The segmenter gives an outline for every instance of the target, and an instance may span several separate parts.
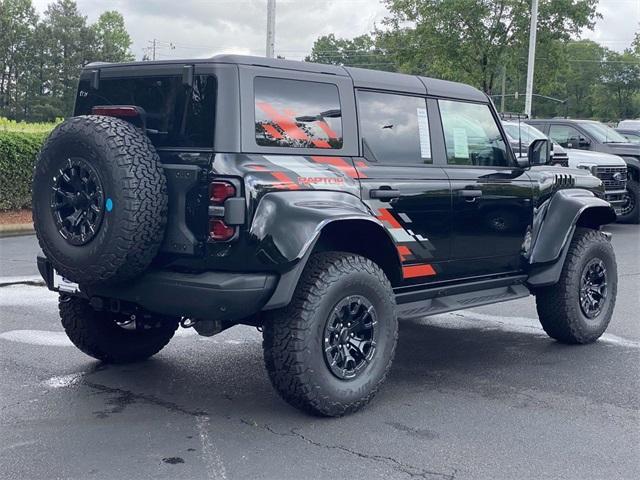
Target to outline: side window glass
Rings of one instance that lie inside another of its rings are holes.
[[[439,100],[439,104],[444,132],[447,154],[448,164],[478,166],[508,166],[512,165],[506,144],[488,105],[468,103],[456,101]]]
[[[258,145],[276,147],[339,149],[343,147],[342,122],[338,89],[336,85],[324,83],[265,77],[256,77],[254,81],[255,99],[255,140]]]
[[[553,125],[553,123],[550,127],[549,136],[552,140],[564,147],[571,147],[575,143],[575,148],[577,148],[577,144],[579,140],[580,136],[579,132],[574,128],[570,126],[566,125]]]
[[[425,98],[364,91],[357,91],[359,125],[365,154],[370,151],[371,159],[381,163],[396,164],[432,164],[431,146],[429,132],[429,126]]]

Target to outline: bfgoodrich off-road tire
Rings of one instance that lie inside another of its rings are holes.
[[[597,230],[578,228],[573,236],[561,275],[557,284],[542,289],[536,292],[536,304],[540,321],[546,333],[560,342],[570,344],[586,344],[596,341],[605,331],[611,319],[615,305],[617,290],[617,266],[613,248],[604,234]],[[585,299],[595,298],[595,303],[587,302],[586,308],[581,302],[581,292],[591,296]],[[595,291],[604,292],[603,298]],[[589,312],[589,306],[594,306],[593,310]]]
[[[157,252],[163,238],[167,213],[166,180],[156,151],[143,131],[120,119],[101,116],[81,116],[68,119],[54,130],[47,140],[39,156],[33,182],[33,216],[36,233],[43,252],[57,270],[69,280],[83,284],[90,284],[108,281],[113,283],[133,278],[147,268]]]
[[[67,335],[74,345],[87,355],[107,363],[127,363],[139,361],[149,358],[166,346],[173,336],[178,326],[178,319],[173,320],[162,318],[155,319],[155,323],[147,321],[144,329],[129,329],[119,326],[115,320],[115,314],[107,312],[95,311],[86,300],[76,297],[60,296],[59,307],[61,321]]]
[[[627,183],[627,189],[624,207],[624,213],[618,216],[617,223],[640,224],[640,183],[631,179],[629,179]]]
[[[266,368],[273,386],[288,403],[306,412],[326,416],[339,416],[359,410],[372,399],[390,369],[397,341],[398,329],[394,295],[389,281],[381,269],[372,261],[357,255],[346,253],[318,253],[311,256],[296,289],[291,303],[283,309],[269,313],[264,322],[263,346]],[[360,345],[362,349],[354,351],[349,345]],[[345,347],[339,342],[348,342]]]

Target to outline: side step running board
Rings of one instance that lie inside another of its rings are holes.
[[[504,286],[469,292],[456,294],[411,302],[398,305],[398,317],[404,319],[421,317],[490,304],[512,300],[529,296],[530,292],[523,284],[514,284]]]

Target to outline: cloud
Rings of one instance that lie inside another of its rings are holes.
[[[640,31],[640,0],[601,0],[597,9],[602,16],[597,22],[594,31],[585,30],[582,37],[596,41],[604,46],[617,51],[622,51],[630,46],[636,32]]]
[[[132,51],[138,59],[156,38],[156,58],[200,58],[222,53],[237,53],[264,56],[266,29],[266,0],[77,0],[79,10],[93,22],[103,11],[116,9],[122,13],[133,42]],[[386,8],[378,0],[277,0],[276,17],[276,53],[291,59],[301,59],[309,53],[315,39],[323,34],[334,33],[339,37],[351,37],[370,32],[387,14]],[[640,0],[602,0],[599,9],[603,16],[593,31],[585,31],[584,36],[600,42],[613,49],[622,50],[629,45],[634,34],[640,27]],[[50,0],[33,0],[38,11],[43,12]]]

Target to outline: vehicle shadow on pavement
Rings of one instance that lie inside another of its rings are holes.
[[[516,406],[522,404],[521,390],[566,390],[598,400],[612,401],[607,392],[589,387],[594,378],[607,379],[620,375],[619,362],[627,356],[630,362],[637,361],[637,350],[600,343],[584,346],[565,346],[541,335],[488,329],[455,329],[424,325],[417,321],[401,322],[399,342],[394,363],[386,382],[368,410],[386,408],[415,401],[428,402],[431,397],[443,393],[480,396],[489,399],[511,399]],[[216,344],[194,337],[184,341],[175,342],[166,350],[154,358],[145,362],[123,366],[95,364],[83,375],[81,382],[106,398],[106,409],[95,414],[103,418],[122,412],[129,404],[150,403],[172,411],[193,415],[217,415],[272,419],[274,414],[311,419],[282,402],[272,389],[263,366],[261,347],[258,340],[235,344]]]

